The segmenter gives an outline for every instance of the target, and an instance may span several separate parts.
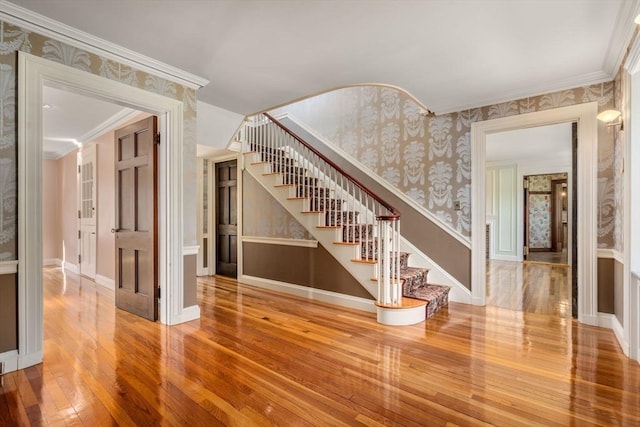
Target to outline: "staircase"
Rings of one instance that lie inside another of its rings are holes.
[[[441,308],[447,306],[449,287],[427,283],[428,269],[409,267],[409,253],[400,251],[400,215],[397,210],[374,194],[338,166],[268,114],[262,114],[246,120],[238,135],[244,157],[244,168],[274,197],[349,271],[368,292],[375,297],[378,322],[389,325],[405,325],[419,323],[432,316]]]

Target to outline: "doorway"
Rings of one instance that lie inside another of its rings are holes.
[[[535,175],[527,175],[523,177],[524,200],[523,218],[524,239],[523,260],[533,262],[541,262],[568,265],[569,255],[569,236],[575,236],[575,232],[569,233],[569,205],[568,176],[566,172]]]
[[[237,188],[237,160],[232,160],[215,164],[216,177],[215,182],[216,200],[216,274],[230,277],[237,278],[238,229]]]
[[[573,188],[577,187],[573,204],[578,206],[573,211],[580,219],[576,235],[581,245],[572,248],[575,254],[572,265],[576,270],[577,299],[576,304],[578,321],[592,325],[598,325],[597,302],[597,264],[596,260],[597,238],[597,225],[595,208],[597,173],[597,103],[591,102],[530,113],[473,123],[471,131],[472,171],[472,253],[472,300],[475,305],[486,305],[486,262],[485,258],[486,238],[486,199],[486,182],[485,173],[487,136],[499,132],[560,123],[575,122],[579,142],[577,146],[577,164],[574,168],[575,178],[572,183]]]
[[[42,210],[40,201],[42,196],[42,93],[45,84],[67,89],[158,115],[160,120],[161,140],[159,156],[159,221],[160,225],[159,270],[160,286],[163,290],[159,313],[160,321],[169,325],[189,320],[192,315],[199,315],[199,311],[183,315],[183,257],[182,182],[183,146],[172,141],[181,141],[183,126],[183,105],[180,101],[130,86],[22,52],[18,52],[18,107],[23,114],[18,121],[18,167],[22,172],[18,184],[18,233],[21,237],[18,252],[19,263],[22,267],[18,276],[18,315],[20,356],[17,363],[20,369],[42,362],[43,343],[42,234]]]

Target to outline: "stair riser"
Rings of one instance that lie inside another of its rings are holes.
[[[374,237],[373,232],[374,226],[370,224],[368,225],[359,225],[353,226],[347,225],[343,226],[343,242],[357,242],[363,240],[372,240]]]
[[[343,201],[338,199],[322,198],[315,198],[310,200],[310,206],[311,210],[318,211],[342,211],[342,205]]]
[[[318,187],[300,185],[296,187],[296,197],[315,197],[326,198],[330,196],[331,190],[327,188],[323,187]]]
[[[335,212],[337,211],[328,211],[325,217],[326,221],[326,225],[333,226],[339,226],[345,224],[350,224],[357,223],[358,221],[359,212],[349,211]]]

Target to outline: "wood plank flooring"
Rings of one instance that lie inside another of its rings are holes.
[[[204,426],[227,425],[339,426],[538,425],[581,426],[640,425],[640,367],[622,354],[611,330],[580,325],[571,319],[491,307],[485,308],[453,303],[426,323],[403,328],[377,325],[374,314],[321,304],[272,292],[267,292],[220,277],[200,279],[198,285],[202,319],[169,328],[114,309],[113,294],[80,277],[53,268],[45,270],[45,361],[40,365],[4,375],[0,389],[0,425],[43,425]]]
[[[486,287],[486,305],[527,312],[565,317],[571,317],[571,271],[569,266],[557,264],[488,260],[487,264]]]

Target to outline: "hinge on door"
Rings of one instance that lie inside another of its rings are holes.
[[[529,255],[529,250],[528,246],[524,246],[523,251],[523,252],[525,256]]]
[[[524,178],[524,182],[523,185],[524,189],[528,189],[529,187],[529,182],[528,178]]]
[[[79,254],[78,257],[78,263],[81,264],[81,254]]]
[[[158,287],[158,299],[161,299],[161,289],[162,288]]]
[[[82,231],[78,230],[78,239],[81,239],[81,232]]]
[[[155,139],[156,144],[158,144],[159,146],[160,142],[160,133],[159,133],[157,134],[156,135],[156,141]]]
[[[81,212],[82,211],[78,210],[78,218],[81,218]]]

